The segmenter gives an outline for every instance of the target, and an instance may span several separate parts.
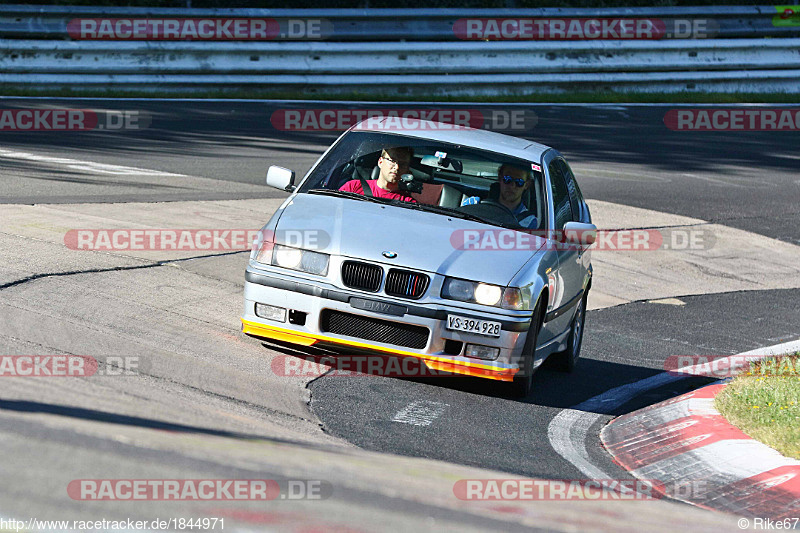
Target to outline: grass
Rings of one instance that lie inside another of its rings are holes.
[[[794,355],[775,359],[766,359],[752,364],[750,370],[737,376],[715,399],[715,406],[729,421],[751,437],[781,452],[784,456],[800,459],[800,352]]]
[[[778,93],[706,93],[696,92],[662,93],[575,92],[555,94],[540,94],[521,96],[482,96],[460,97],[433,95],[413,95],[401,94],[379,95],[357,93],[337,94],[259,89],[185,91],[179,93],[163,91],[145,91],[110,89],[25,89],[0,85],[0,96],[77,97],[134,98],[214,98],[319,100],[340,101],[344,100],[385,102],[406,101],[454,103],[459,102],[498,103],[598,103],[622,104],[627,103],[710,103],[729,104],[752,103],[777,103],[800,104],[800,94]]]

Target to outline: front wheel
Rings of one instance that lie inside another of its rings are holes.
[[[521,356],[523,360],[523,365],[519,372],[514,376],[514,380],[511,384],[511,392],[514,397],[519,398],[525,398],[531,393],[533,382],[535,352],[539,330],[541,325],[541,306],[537,303],[536,310],[532,318],[525,344],[523,348]]]
[[[588,294],[584,294],[578,304],[571,326],[566,350],[557,354],[559,369],[566,372],[573,372],[577,364],[580,354],[585,323],[585,317],[586,303]]]

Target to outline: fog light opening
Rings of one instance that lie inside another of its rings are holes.
[[[463,347],[463,342],[461,341],[450,339],[445,339],[444,350],[444,354],[456,356],[460,355]]]
[[[295,310],[289,310],[288,319],[289,323],[296,325],[303,326],[306,324],[306,319],[307,313]]]
[[[285,308],[273,306],[261,303],[255,303],[255,313],[257,317],[280,322],[286,322],[286,310]]]
[[[468,357],[477,358],[487,360],[493,360],[498,357],[500,350],[499,348],[473,344],[466,344],[465,356]]]

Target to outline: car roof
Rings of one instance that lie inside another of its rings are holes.
[[[543,153],[551,148],[545,145],[525,139],[486,130],[448,124],[412,118],[383,117],[366,119],[351,127],[351,130],[376,132],[394,134],[467,146],[495,152],[530,161],[539,162]],[[387,120],[397,121],[397,126],[394,122],[386,123]]]

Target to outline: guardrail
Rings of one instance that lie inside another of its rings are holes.
[[[0,41],[0,73],[52,74],[65,73],[117,76],[127,74],[265,75],[290,74],[314,76],[323,74],[358,75],[377,78],[387,75],[405,75],[410,83],[418,75],[435,75],[446,85],[450,76],[461,74],[483,77],[503,74],[536,76],[544,73],[605,72],[759,70],[800,68],[800,39],[750,39],[683,42],[676,41],[638,42],[606,41],[587,42],[373,43],[303,43],[93,42]]]
[[[254,91],[260,94],[287,94],[300,91],[313,95],[358,94],[365,96],[433,96],[520,95],[569,91],[614,91],[669,92],[694,91],[800,93],[800,38],[787,37],[800,28],[800,9],[795,9],[775,27],[776,7],[477,10],[343,10],[181,9],[32,6],[1,6],[0,11],[0,35],[50,36],[50,40],[24,39],[0,39],[0,86],[18,88],[65,88],[190,94],[199,91]],[[487,19],[541,17],[551,20],[630,19],[673,21],[659,26],[663,37],[628,40],[454,40],[466,21]],[[69,40],[68,25],[74,33],[77,19],[118,19],[122,17],[163,21],[173,17],[181,20],[215,18],[219,21],[260,19],[260,31],[269,26],[270,38],[211,40]],[[714,16],[720,35],[785,35],[783,39],[741,38],[676,39],[669,29]],[[317,21],[329,33],[315,40],[295,40],[281,33],[294,23]]]
[[[647,91],[800,92],[800,39],[631,42],[611,41],[583,42],[381,43],[218,43],[174,42],[82,42],[0,41],[0,84],[7,86],[114,88],[118,90],[191,92],[198,89],[295,91],[299,90],[319,94],[361,93],[367,95],[515,95],[568,90],[591,91],[626,90]]]
[[[800,11],[784,14],[775,6],[730,6],[580,9],[574,8],[506,9],[239,9],[203,9],[6,5],[0,7],[0,38],[49,39],[70,39],[67,29],[69,22],[81,18],[223,18],[227,17],[268,18],[284,21],[321,20],[325,28],[324,35],[315,38],[338,41],[446,41],[461,40],[454,29],[459,20],[468,19],[620,19],[642,18],[662,21],[669,27],[674,26],[676,21],[705,21],[711,26],[715,38],[800,37]]]

